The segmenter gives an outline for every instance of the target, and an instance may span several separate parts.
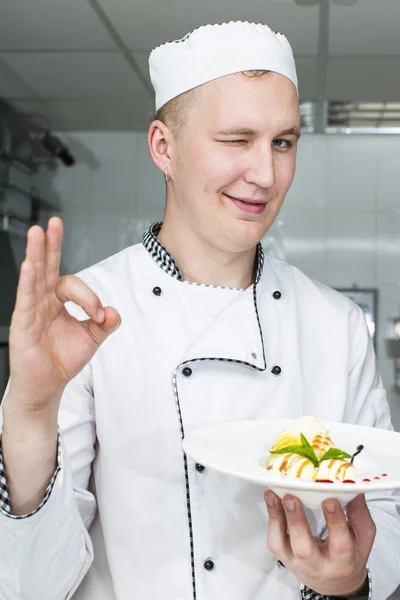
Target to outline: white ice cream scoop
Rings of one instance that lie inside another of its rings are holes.
[[[338,482],[339,481],[355,481],[356,476],[355,467],[349,462],[342,459],[328,459],[321,462],[317,470],[315,479],[317,480]]]
[[[305,480],[314,480],[316,469],[313,463],[305,457],[294,453],[286,453],[282,454],[273,455],[272,454],[267,466],[267,470],[274,471],[286,476],[299,478]]]

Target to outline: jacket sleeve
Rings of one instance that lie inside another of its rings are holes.
[[[16,519],[22,519],[31,516],[40,510],[50,497],[53,488],[59,471],[61,468],[61,453],[62,449],[60,435],[58,435],[57,446],[57,466],[53,476],[45,492],[43,500],[37,508],[33,512],[28,515],[20,516],[16,516],[12,514],[7,481],[1,444],[1,434],[0,436],[0,509],[9,514],[10,517]]]
[[[0,506],[0,599],[6,600],[67,600],[71,598],[91,565],[93,558],[93,550],[88,530],[94,518],[96,507],[94,496],[88,490],[96,436],[91,371],[89,364],[66,388],[62,398],[59,416],[60,433],[58,466],[41,504],[32,514],[17,518],[13,515],[7,499],[7,483],[3,472],[2,495],[3,502]],[[0,425],[3,417],[0,413]]]
[[[344,417],[345,422],[393,430],[389,407],[381,378],[377,370],[377,364],[374,349],[363,312],[359,307],[354,306],[350,316],[350,330],[352,351],[349,368],[348,393]],[[373,519],[376,525],[377,533],[368,564],[371,585],[370,596],[373,600],[385,600],[390,596],[400,583],[400,491],[369,494],[365,495]]]

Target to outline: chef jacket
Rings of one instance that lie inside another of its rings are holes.
[[[183,453],[181,443],[186,433],[200,426],[226,421],[289,418],[312,415],[321,420],[344,422],[391,429],[390,414],[363,311],[341,294],[313,280],[294,267],[265,255],[258,245],[255,283],[245,290],[183,282],[177,263],[156,237],[161,225],[157,223],[147,231],[142,242],[78,274],[98,295],[103,304],[115,307],[122,317],[122,326],[105,341],[88,365],[68,384],[62,398],[59,416],[60,441],[58,466],[41,505],[30,515],[15,517],[10,510],[5,473],[0,460],[0,599],[5,600],[141,600],[222,600],[293,600],[297,598],[325,598],[309,590],[275,559],[265,544],[268,519],[262,488],[201,466]],[[369,598],[386,600],[400,581],[400,538],[399,497],[392,493],[368,495],[369,508],[378,530],[368,564],[370,583]],[[321,510],[307,512],[313,535],[320,535],[325,524]],[[77,319],[88,317],[80,308],[70,303],[66,307]]]

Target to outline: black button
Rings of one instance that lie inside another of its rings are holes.
[[[162,292],[161,288],[157,286],[155,287],[154,287],[152,291],[155,296],[160,296]]]
[[[190,377],[192,374],[192,369],[188,367],[186,367],[182,370],[182,374],[186,377]]]
[[[279,366],[275,366],[273,367],[271,372],[275,375],[280,375],[282,371],[281,367]]]
[[[215,565],[213,561],[211,559],[207,559],[204,563],[204,568],[209,571],[213,569]]]
[[[277,300],[281,299],[282,295],[280,291],[275,291],[273,294],[273,298]]]
[[[198,463],[196,463],[195,468],[196,466],[196,470],[200,473],[202,473],[205,469],[206,468],[202,465]]]

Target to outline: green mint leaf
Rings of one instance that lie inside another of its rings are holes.
[[[274,451],[270,450],[271,454],[275,454],[292,453],[298,453],[298,451],[303,450],[304,450],[303,446],[299,445],[290,445],[288,446]]]
[[[319,466],[319,461],[315,453],[314,449],[310,444],[304,435],[301,432],[301,439],[303,447],[307,449],[312,456],[312,461],[314,462],[315,466]]]
[[[277,454],[294,453],[304,457],[309,460],[317,467],[319,463],[314,451],[312,448],[310,449],[306,447],[298,445],[291,445],[276,451],[270,451],[271,454]]]
[[[311,448],[311,446],[310,444],[304,435],[301,432],[300,437],[301,435],[301,441],[303,446],[306,447]]]
[[[339,449],[335,448],[331,448],[321,457],[320,462],[330,459],[351,459],[351,455],[350,455],[343,451]]]

